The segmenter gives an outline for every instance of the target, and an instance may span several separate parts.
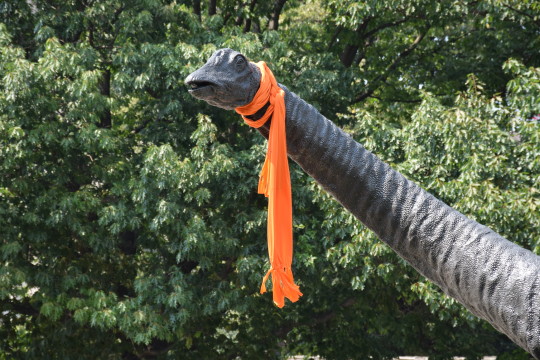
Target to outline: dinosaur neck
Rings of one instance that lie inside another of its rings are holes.
[[[384,163],[323,116],[313,107],[280,85],[285,91],[288,155],[358,219],[422,274],[441,287],[445,293],[457,299],[476,315],[488,321],[496,328],[507,335],[515,342],[540,359],[540,261],[538,256],[508,241],[488,228],[471,220],[434,197]],[[263,136],[268,137],[269,122],[259,129]]]
[[[245,117],[249,119],[249,120],[256,121],[263,117],[263,116],[270,105],[270,101],[267,102],[267,103],[253,114],[251,115],[246,115]]]

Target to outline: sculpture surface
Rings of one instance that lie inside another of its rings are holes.
[[[285,92],[288,156],[297,163],[327,191],[403,258],[422,274],[439,286],[445,293],[459,301],[475,315],[486,320],[535,357],[540,360],[540,257],[500,236],[492,230],[470,219],[431,195],[387,165],[284,86],[279,85]],[[222,49],[215,52],[204,66],[187,77],[185,82],[191,87],[190,93],[197,98],[224,109],[232,109],[250,102],[258,88],[260,77],[259,69],[238,52],[228,49]],[[259,131],[267,138],[270,125],[268,121]],[[264,113],[264,108],[251,116],[255,120]]]

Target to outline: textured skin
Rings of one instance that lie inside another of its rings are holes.
[[[540,257],[502,237],[490,229],[468,218],[425,191],[380,160],[295,94],[280,85],[285,91],[288,154],[291,158],[382,240],[423,275],[439,286],[445,293],[459,301],[475,315],[486,320],[536,358],[540,360]],[[260,130],[263,135],[268,137],[268,122]],[[253,69],[252,75],[257,81],[261,76]]]

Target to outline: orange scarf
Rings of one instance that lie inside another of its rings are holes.
[[[292,198],[290,178],[287,154],[284,92],[278,85],[271,71],[263,61],[256,64],[261,72],[260,86],[251,103],[236,108],[236,112],[240,114],[248,125],[255,128],[261,127],[272,116],[272,121],[270,129],[266,158],[259,178],[258,192],[269,198],[267,227],[268,247],[271,267],[264,277],[260,290],[261,294],[267,291],[265,284],[270,274],[272,274],[273,293],[273,301],[280,309],[285,305],[284,297],[288,298],[291,302],[296,302],[302,294],[294,281],[291,266],[293,253],[292,218]],[[263,117],[255,121],[250,120],[244,116],[252,115],[268,103],[271,102]]]

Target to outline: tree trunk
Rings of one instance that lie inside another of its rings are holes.
[[[346,44],[345,48],[340,56],[340,60],[345,67],[349,67],[353,64],[354,60],[359,48],[359,44],[360,44],[363,37],[365,31],[368,25],[370,18],[365,18],[361,24],[360,24],[355,31],[357,38],[352,44]]]
[[[245,33],[249,32],[251,28],[252,20],[251,18],[247,18],[245,22],[245,25],[243,31]],[[252,14],[256,4],[257,0],[252,0],[249,6],[249,10],[250,14]]]
[[[287,0],[276,0],[274,4],[274,7],[271,19],[268,26],[269,30],[278,30],[279,22],[279,18],[282,10]]]
[[[248,18],[248,20],[247,18],[244,26],[243,31],[245,33],[246,33],[250,31],[252,20]]]
[[[357,53],[359,47],[358,45],[354,45],[348,44],[345,48],[340,56],[340,59],[342,63],[345,67],[350,67],[352,64]]]
[[[238,16],[235,21],[235,25],[238,26],[242,25],[244,19],[242,18],[244,17]]]
[[[217,0],[209,0],[208,11],[208,15],[211,16],[216,14],[217,6]]]
[[[111,73],[110,69],[105,69],[102,78],[100,82],[100,92],[104,97],[110,98],[110,93]],[[103,113],[101,114],[100,119],[100,128],[111,128],[112,122],[112,118],[110,108],[108,104],[107,104],[105,109]]]
[[[201,1],[199,0],[194,0],[193,3],[193,9],[194,13],[198,16],[199,20],[201,20]]]

